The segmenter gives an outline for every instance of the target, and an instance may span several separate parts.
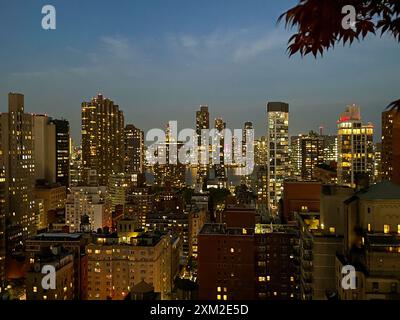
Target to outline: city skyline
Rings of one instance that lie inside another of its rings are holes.
[[[273,301],[348,300],[400,300],[400,113],[398,60],[400,37],[400,6],[397,0],[367,1],[297,0],[267,1],[217,0],[206,3],[185,0],[119,1],[115,3],[101,1],[55,0],[47,4],[17,0],[0,6],[0,102],[0,301],[105,300],[143,301],[138,307],[129,310],[141,318],[140,307],[150,316],[194,314],[246,316]],[[371,38],[381,32],[386,36]]]
[[[9,48],[0,52],[0,110],[5,113],[7,104],[6,98],[8,91],[25,93],[27,110],[34,113],[45,113],[70,120],[73,139],[79,142],[79,109],[81,101],[87,101],[99,93],[115,101],[125,112],[126,119],[145,131],[164,126],[173,114],[182,127],[193,127],[192,111],[202,104],[209,104],[213,119],[223,116],[229,127],[240,128],[245,121],[253,122],[257,137],[266,134],[264,119],[266,101],[284,101],[292,105],[291,135],[304,132],[306,128],[315,128],[324,125],[328,134],[335,132],[337,115],[345,105],[355,103],[361,106],[365,120],[374,123],[378,133],[380,129],[379,114],[389,103],[397,98],[398,75],[393,67],[400,50],[390,37],[370,38],[361,43],[355,43],[351,49],[339,47],[326,53],[322,59],[290,57],[285,53],[289,33],[282,24],[276,25],[276,18],[295,1],[272,2],[256,1],[252,7],[240,2],[230,2],[229,8],[223,7],[223,1],[211,4],[188,4],[181,1],[175,1],[166,5],[156,1],[149,4],[121,1],[117,7],[110,4],[82,4],[72,1],[67,4],[59,1],[53,3],[57,11],[57,29],[47,33],[40,27],[41,5],[16,1],[0,12],[0,38]],[[15,17],[20,21],[10,36],[5,26],[12,24]],[[97,19],[96,12],[105,18],[104,12],[112,12],[117,19]],[[46,89],[46,95],[38,94]],[[26,54],[34,59],[25,59]]]

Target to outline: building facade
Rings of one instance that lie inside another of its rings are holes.
[[[3,158],[5,191],[4,199],[5,197],[6,237],[7,251],[10,252],[21,246],[26,239],[34,234],[36,230],[36,214],[34,197],[35,175],[34,144],[34,118],[32,114],[25,113],[24,108],[24,95],[16,93],[10,93],[8,96],[9,108],[8,113],[1,113],[1,153]]]
[[[124,166],[124,116],[118,105],[114,104],[110,99],[106,98],[100,94],[89,102],[82,102],[82,166],[96,171],[98,175],[100,185],[107,185],[109,176],[114,173],[119,173],[123,172]]]
[[[267,126],[269,149],[268,179],[269,183],[269,202],[271,210],[277,210],[279,201],[281,199],[283,190],[283,182],[289,175],[290,170],[289,145],[289,106],[287,103],[279,102],[269,102],[267,105]]]
[[[357,182],[362,176],[367,177],[372,181],[374,170],[373,138],[374,130],[373,124],[363,124],[361,120],[361,115],[359,106],[355,105],[347,106],[346,111],[342,113],[338,122],[338,183],[342,185],[347,185],[352,187],[356,186]]]

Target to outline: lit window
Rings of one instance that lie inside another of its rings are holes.
[[[292,275],[290,278],[291,283],[292,282],[294,281],[294,277]]]
[[[384,225],[384,233],[387,234],[390,232],[390,226],[388,225]]]
[[[221,287],[217,287],[217,292],[221,292]]]
[[[231,248],[230,251],[232,253],[236,252],[235,251],[234,248]]]
[[[266,280],[266,278],[264,277],[260,277],[258,278],[259,282],[265,282]]]
[[[367,225],[368,231],[369,232],[371,232],[371,224],[369,224]]]
[[[217,300],[221,300],[221,295],[217,295]]]
[[[43,297],[43,300],[47,300],[47,296],[45,294]]]
[[[329,229],[330,233],[335,233],[336,229],[335,231],[335,227],[330,227]]]
[[[270,281],[271,277],[270,279],[270,276],[267,276],[267,281]]]
[[[225,300],[227,300],[227,295],[223,295],[223,300],[227,301]]]
[[[37,291],[37,287],[35,285],[33,288],[33,292],[36,293]]]
[[[399,235],[400,233],[400,224],[398,225],[397,226],[397,231]]]

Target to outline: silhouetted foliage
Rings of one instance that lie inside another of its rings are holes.
[[[293,34],[288,41],[288,53],[291,56],[299,52],[303,57],[311,53],[316,57],[319,53],[322,56],[324,52],[339,43],[351,45],[356,40],[364,39],[369,33],[382,35],[386,33],[392,35],[396,41],[400,42],[400,0],[300,0],[299,4],[284,13],[279,17],[278,22],[284,20],[287,27],[297,29],[297,33]],[[357,18],[355,29],[346,29],[342,27],[342,22],[346,15],[342,13],[342,8],[348,5],[352,6],[356,9]],[[391,103],[388,108],[400,110],[400,99]]]

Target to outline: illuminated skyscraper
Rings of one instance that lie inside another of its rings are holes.
[[[8,96],[9,102],[9,112],[1,114],[1,152],[5,173],[2,179],[5,181],[6,228],[6,237],[7,251],[11,252],[21,246],[26,239],[34,234],[36,230],[36,217],[34,196],[35,176],[34,149],[34,134],[33,130],[34,122],[34,116],[24,112],[24,95],[11,92]]]
[[[166,132],[166,141],[157,143],[157,150],[155,155],[158,159],[162,159],[161,164],[159,160],[154,164],[153,168],[154,172],[154,184],[158,186],[167,187],[173,187],[180,188],[185,186],[185,165],[179,161],[178,157],[178,153],[183,144],[184,143],[176,141],[174,137],[172,137],[169,125],[168,124]]]
[[[97,171],[100,185],[107,185],[109,176],[114,173],[119,173],[123,172],[124,164],[124,118],[123,113],[115,103],[99,94],[96,98],[93,98],[91,102],[82,102],[82,152],[83,168],[88,168]]]
[[[400,111],[396,109],[392,109],[386,111],[382,113],[382,160],[382,179],[387,180],[392,180],[397,183],[400,183]]]
[[[215,129],[217,130],[217,134],[215,144],[214,142],[213,148],[215,148],[219,147],[219,160],[220,162],[214,166],[215,172],[215,176],[220,178],[224,178],[226,177],[224,161],[225,161],[224,154],[224,131],[226,128],[226,123],[221,118],[217,118],[216,120],[215,118]]]
[[[243,162],[242,167],[254,168],[254,147],[255,143],[254,140],[254,135],[250,132],[254,130],[252,122],[245,122],[243,130],[242,143],[242,152]],[[242,175],[242,183],[252,189],[252,184],[253,180],[252,175],[253,171],[250,174]]]
[[[56,182],[64,186],[68,187],[70,178],[69,176],[70,154],[71,145],[69,121],[62,119],[54,119],[50,121],[55,127],[55,142],[56,164]]]
[[[268,145],[267,140],[265,136],[263,136],[256,140],[255,139],[254,153],[255,165],[266,165],[268,162]]]
[[[324,161],[324,138],[314,132],[311,132],[301,140],[301,176],[303,180],[314,180],[314,170],[316,166],[322,164]]]
[[[199,111],[196,111],[196,133],[198,137],[198,146],[204,145],[206,141],[202,141],[201,136],[201,130],[210,128],[209,120],[209,116],[208,105],[201,105]]]
[[[201,105],[199,111],[196,111],[196,129],[198,152],[198,158],[199,164],[198,168],[197,183],[201,186],[204,178],[208,176],[208,165],[209,159],[204,159],[204,156],[208,154],[206,149],[209,149],[209,140],[202,136],[202,130],[206,129],[210,129],[208,105]]]
[[[380,182],[382,179],[382,143],[376,143],[374,146],[374,181],[376,182]]]
[[[342,113],[338,122],[338,184],[355,187],[357,183],[357,179],[367,175],[371,181],[374,171],[373,137],[374,128],[372,124],[363,124],[361,121],[360,107],[354,104],[346,107],[346,111]]]
[[[301,142],[303,135],[304,134],[300,134],[295,136],[291,136],[290,141],[290,157],[291,175],[292,177],[299,178],[301,177],[301,168],[302,164],[301,149]]]
[[[289,176],[290,171],[289,144],[289,136],[288,132],[289,128],[289,106],[287,103],[279,102],[269,102],[267,105],[267,117],[268,119],[267,126],[269,149],[269,166],[268,170],[269,192],[269,202],[271,209],[276,210],[278,206],[278,203],[281,198],[283,189],[283,182],[285,178]]]
[[[2,153],[0,153],[0,292],[1,294],[4,287],[5,275],[5,268],[6,246],[6,230],[5,217],[6,213],[5,182],[5,176],[4,157]],[[0,150],[2,150],[1,145],[2,140],[0,138]],[[1,125],[0,128],[1,130]]]
[[[50,183],[59,183],[64,186],[69,187],[70,144],[69,121],[53,119],[45,115],[34,115],[34,121],[35,151],[34,155],[35,161],[35,180],[45,180]]]
[[[129,174],[142,174],[144,171],[144,132],[138,128],[131,124],[127,124],[125,128],[125,172]]]

